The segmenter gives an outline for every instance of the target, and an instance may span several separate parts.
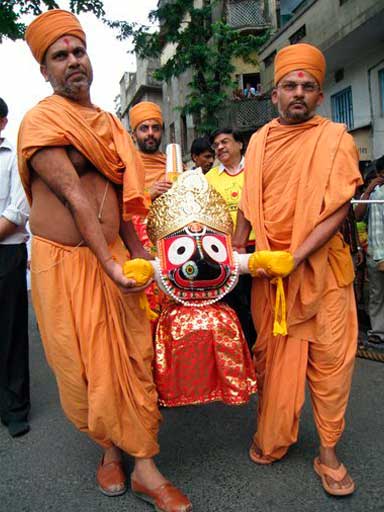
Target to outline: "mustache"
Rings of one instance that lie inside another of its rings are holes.
[[[308,106],[305,101],[299,100],[295,100],[291,102],[290,101],[289,106],[297,105],[301,105],[304,106],[308,108]]]
[[[86,73],[81,69],[75,69],[77,70],[73,70],[66,75],[66,78],[70,78],[72,76],[76,74],[80,74],[84,76],[86,76]]]

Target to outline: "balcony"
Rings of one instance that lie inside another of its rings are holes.
[[[256,0],[226,0],[227,23],[234,29],[251,31],[264,29],[271,26],[271,22],[269,18],[269,14],[264,7],[264,1]]]
[[[226,108],[223,109],[220,116],[220,126],[228,126],[237,131],[254,131],[261,127],[272,119],[277,116],[277,112],[269,97],[252,98],[230,101]]]

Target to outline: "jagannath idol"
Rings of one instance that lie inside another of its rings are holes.
[[[229,211],[221,195],[210,186],[199,168],[182,173],[171,189],[155,200],[150,209],[147,221],[147,232],[152,243],[156,245],[158,256],[154,262],[141,261],[138,267],[134,259],[124,265],[124,273],[140,282],[138,271],[140,264],[149,271],[142,276],[143,281],[153,274],[160,287],[170,299],[161,311],[156,330],[154,372],[160,404],[164,406],[176,406],[205,403],[218,400],[231,404],[245,404],[256,390],[256,376],[247,344],[235,312],[221,300],[236,285],[239,274],[247,272],[256,275],[257,268],[265,268],[271,275],[282,276],[291,269],[294,260],[290,254],[285,252],[271,253],[238,254],[232,250],[231,239],[233,224]],[[277,297],[279,303],[284,295],[280,276]],[[274,329],[278,331],[285,327],[276,319]]]

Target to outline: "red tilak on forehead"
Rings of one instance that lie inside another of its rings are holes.
[[[63,41],[67,47],[68,45],[69,47],[70,42],[68,38],[66,36],[63,40]]]
[[[304,77],[304,73],[301,71],[300,71],[297,73],[298,77],[303,78]]]

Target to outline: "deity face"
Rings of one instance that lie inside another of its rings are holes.
[[[233,287],[235,274],[231,242],[231,237],[199,223],[195,222],[189,224],[184,228],[158,241],[157,245],[162,273],[167,283],[168,291],[171,290],[175,299],[180,298],[184,303],[190,300],[201,301],[221,298]]]

